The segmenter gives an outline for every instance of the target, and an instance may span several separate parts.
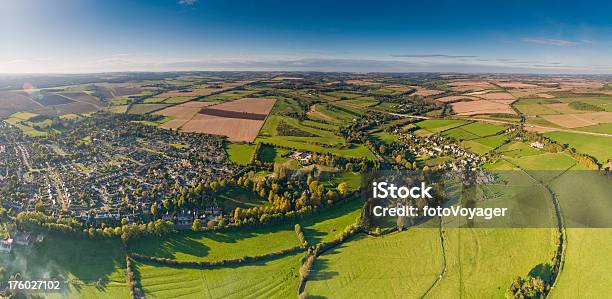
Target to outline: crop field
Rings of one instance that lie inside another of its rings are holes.
[[[545,115],[541,116],[546,120],[562,127],[569,128],[574,128],[594,125],[608,123],[612,123],[612,112],[592,112],[590,113],[567,114],[557,115]]]
[[[258,134],[260,129],[263,125],[263,121],[259,120],[244,119],[223,117],[203,114],[198,114],[180,128],[186,132],[204,133],[216,135],[227,136],[229,141],[236,142],[250,142],[254,141]]]
[[[272,109],[276,100],[272,99],[246,98],[238,100],[209,106],[194,117],[181,127],[183,131],[190,132],[205,133],[217,135],[227,136],[229,141],[236,142],[242,141],[249,142],[254,141],[264,123],[263,120]]]
[[[606,161],[612,157],[612,137],[597,136],[593,136],[574,133],[566,132],[550,132],[543,135],[561,144],[566,144],[580,152],[593,156],[601,163]]]
[[[99,101],[99,99],[87,93],[83,92],[63,92],[59,94],[74,101],[88,103],[98,107],[103,107],[104,105],[103,103]]]
[[[452,108],[458,115],[463,116],[475,115],[484,114],[516,114],[516,112],[510,107],[509,103],[502,103],[494,101],[484,100],[476,100],[478,101],[462,102],[456,102],[451,104]]]
[[[306,285],[306,292],[311,296],[334,297],[350,297],[357,293],[361,297],[383,297],[387,298],[400,297],[419,297],[424,295],[438,277],[443,267],[442,249],[438,229],[416,228],[407,231],[380,237],[372,237],[364,235],[358,235],[351,240],[326,252],[315,261],[310,277]]]
[[[136,264],[142,286],[147,297],[156,298],[277,298],[291,298],[296,296],[299,280],[298,272],[303,254],[299,253],[273,260],[256,262],[235,267],[207,269],[203,270],[187,268],[170,267],[137,262]]]
[[[34,101],[29,97],[25,95],[19,93],[9,92],[0,92],[0,118],[5,118],[16,112],[22,111],[31,110],[44,107],[38,103]]]
[[[135,104],[131,106],[127,112],[127,113],[132,114],[138,114],[140,115],[150,113],[155,111],[160,110],[169,106],[168,104]]]
[[[95,88],[104,96],[108,98],[113,98],[131,95],[135,95],[143,93],[147,90],[136,83],[98,83],[100,84],[95,84]]]
[[[601,133],[608,134],[612,134],[612,123],[607,123],[609,124],[604,124],[589,126],[584,127],[576,128],[576,130],[588,132]]]
[[[43,243],[36,246],[15,248],[15,252],[10,255],[0,255],[1,264],[5,267],[13,267],[21,270],[24,275],[31,279],[39,279],[51,275],[55,277],[64,277],[69,289],[64,293],[51,296],[67,298],[75,298],[113,296],[119,298],[129,298],[129,290],[126,284],[125,272],[125,254],[119,241],[113,241],[68,239],[57,236],[48,236]]]
[[[255,149],[255,145],[251,144],[230,143],[232,144],[228,144],[226,150],[228,154],[230,160],[239,165],[247,165],[250,161],[252,155]]]
[[[232,230],[221,232],[206,232],[202,233],[184,232],[167,237],[142,239],[129,245],[129,251],[151,256],[182,260],[203,260],[210,261],[240,258],[249,255],[260,255],[290,248],[299,244],[292,225],[242,230]]]
[[[54,116],[59,116],[67,114],[78,114],[94,112],[99,109],[91,104],[86,103],[82,102],[72,102],[72,103],[47,107],[33,110],[30,111],[41,115]]]
[[[441,103],[451,103],[463,101],[472,101],[479,100],[479,98],[472,96],[458,95],[456,96],[448,96],[437,98],[435,100]]]
[[[206,106],[213,105],[213,102],[187,102],[182,104],[165,108],[165,109],[160,110],[153,113],[155,115],[160,115],[170,117],[173,119],[165,123],[159,127],[166,129],[177,129],[179,128],[193,118],[202,108]]]
[[[32,99],[44,106],[50,106],[68,104],[74,102],[73,100],[69,99],[66,97],[54,94],[42,93],[38,93],[40,94],[34,94],[30,95]]]

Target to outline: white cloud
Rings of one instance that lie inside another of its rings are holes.
[[[586,42],[582,41],[583,42],[567,40],[559,39],[537,38],[522,38],[521,41],[528,43],[540,44],[545,45],[561,46],[565,47],[570,46],[575,46]]]
[[[195,4],[198,0],[178,0],[178,3],[182,5],[185,5],[190,6]]]

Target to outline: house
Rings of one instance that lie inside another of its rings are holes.
[[[0,253],[11,253],[12,249],[13,239],[9,239],[11,238],[4,240],[0,240]]]
[[[533,142],[529,145],[534,148],[541,149],[544,147],[544,143],[543,145],[541,142],[535,141],[537,142]]]

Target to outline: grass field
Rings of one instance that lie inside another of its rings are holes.
[[[611,187],[610,180],[592,171],[568,171],[551,184],[552,189],[556,192],[563,211],[567,229],[567,241],[565,265],[561,272],[557,286],[552,293],[552,298],[595,298],[608,293],[610,284],[608,272],[612,265],[612,229],[609,212],[612,208],[610,197]],[[581,228],[586,223],[594,227],[606,227],[604,228]]]
[[[612,137],[596,136],[565,132],[550,132],[543,135],[561,144],[567,144],[571,147],[575,148],[578,152],[590,155],[596,158],[601,164],[612,157]]]
[[[535,155],[542,154],[543,151],[532,147],[527,144],[520,142],[515,141],[504,145],[497,150],[507,156],[514,157],[519,157]]]
[[[249,163],[253,153],[255,149],[255,145],[251,144],[229,143],[226,148],[226,150],[231,161],[239,165],[246,165]]]
[[[609,124],[602,124],[584,127],[576,128],[574,129],[577,130],[589,132],[601,133],[612,134],[612,123],[607,123]]]
[[[298,272],[303,254],[299,253],[269,261],[262,261],[235,267],[208,269],[204,270],[184,268],[179,268],[140,263],[136,263],[142,287],[147,297],[156,298],[292,298],[296,296],[299,280]]]
[[[283,227],[278,226],[245,230],[236,229],[231,231],[198,233],[192,232],[184,232],[167,237],[142,239],[129,245],[129,251],[140,253],[145,255],[183,260],[207,260],[207,261],[239,258],[248,255],[259,255],[282,250],[298,245],[298,241],[292,226],[288,225]]]
[[[451,129],[460,126],[468,124],[469,122],[461,120],[445,119],[428,119],[430,120],[425,120],[417,123],[416,125],[421,128],[431,132],[436,133]]]
[[[494,135],[499,133],[505,130],[506,128],[505,126],[501,126],[487,123],[479,122],[475,122],[461,127],[461,129],[465,131],[473,134],[477,136],[482,137]]]
[[[0,254],[0,264],[11,269],[19,270],[27,277],[33,279],[64,277],[68,287],[64,293],[52,295],[49,297],[76,298],[97,298],[104,297],[129,298],[129,289],[126,284],[125,272],[125,253],[120,241],[84,240],[54,236],[47,236],[42,244],[27,247],[17,246],[11,255]]]
[[[313,121],[301,122],[294,118],[284,116],[270,115],[262,128],[256,141],[303,150],[324,153],[330,153],[343,156],[354,157],[365,157],[372,159],[373,155],[366,147],[360,144],[347,144],[344,139],[330,130],[337,128],[334,126]],[[281,121],[301,131],[314,135],[314,137],[288,136],[280,136],[277,129]],[[271,161],[269,158],[264,161]]]
[[[332,240],[349,225],[355,222],[357,217],[361,216],[361,210],[363,206],[363,201],[359,198],[354,198],[347,202],[335,207],[309,219],[300,222],[305,236],[310,245],[314,245],[318,243]]]
[[[504,294],[515,277],[520,276],[524,277],[534,268],[540,264],[550,263],[555,251],[555,244],[556,232],[553,228],[530,229],[508,228],[480,229],[456,228],[445,228],[445,250],[447,261],[447,269],[438,285],[431,290],[428,298],[504,298]]]
[[[470,140],[479,138],[480,136],[477,135],[467,131],[463,130],[462,127],[457,127],[452,129],[444,131],[441,134],[446,137],[453,138],[460,141],[466,140]]]
[[[347,242],[323,254],[315,261],[311,275],[306,285],[306,291],[309,295],[333,298],[367,297],[386,298],[414,298],[422,296],[437,278],[443,266],[442,249],[438,229],[415,228],[407,231],[377,238],[364,235],[358,235]]]

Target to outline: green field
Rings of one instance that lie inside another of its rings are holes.
[[[384,131],[380,131],[372,134],[370,135],[372,136],[378,141],[388,145],[391,144],[395,143],[399,143],[399,141],[398,137],[391,133],[389,133]]]
[[[515,141],[504,145],[499,148],[498,151],[509,157],[521,157],[525,156],[538,155],[543,153],[543,151],[532,147],[527,144],[520,142]]]
[[[163,103],[172,104],[178,104],[188,102],[194,99],[194,97],[189,97],[180,96],[176,97],[171,97],[164,100]]]
[[[17,270],[30,279],[40,279],[48,276],[55,277],[64,277],[69,289],[63,293],[53,295],[49,297],[77,298],[97,298],[104,297],[129,298],[129,289],[126,284],[125,271],[125,253],[119,241],[85,240],[48,235],[43,243],[29,246],[31,247],[16,246],[11,255],[0,254],[0,261],[2,266]]]
[[[347,104],[351,106],[368,107],[377,105],[379,102],[373,97],[368,97],[370,96],[366,97],[362,97],[354,98],[348,100],[344,100],[340,103],[342,104],[343,103]]]
[[[315,262],[309,279],[306,285],[306,291],[309,295],[333,298],[369,297],[382,298],[412,298],[421,297],[434,282],[442,270],[443,266],[442,249],[438,229],[415,228],[404,232],[392,234],[382,237],[372,237],[364,235],[359,235],[320,256]]]
[[[299,244],[292,226],[288,226],[257,228],[247,230],[239,229],[229,231],[196,233],[197,232],[182,232],[166,237],[142,239],[129,244],[129,251],[151,256],[185,260],[204,260],[209,261],[240,258],[249,255],[260,255],[287,249]]]
[[[610,194],[612,187],[608,178],[604,177],[593,171],[568,171],[551,184],[552,189],[557,193],[561,207],[564,212],[567,229],[567,242],[565,264],[558,281],[557,286],[552,293],[552,298],[596,298],[606,293],[610,285],[608,272],[612,264],[612,229],[609,212],[612,207],[610,199]],[[586,220],[590,221],[592,226],[606,228],[582,228]]]
[[[346,124],[359,117],[357,113],[350,113],[343,110],[337,107],[331,105],[323,104],[315,104],[313,109],[316,110],[316,113],[309,113],[309,117],[314,119],[319,120],[330,122],[341,125],[342,124]],[[355,111],[356,110],[345,107],[342,108],[348,110]]]
[[[612,123],[607,123],[609,124],[602,124],[577,128],[574,129],[577,130],[588,132],[603,133],[608,134],[612,134]]]
[[[300,222],[305,236],[310,245],[314,245],[318,243],[332,240],[349,225],[355,223],[356,219],[361,215],[361,210],[363,206],[363,201],[359,198],[354,198],[347,202],[323,212],[320,214]]]
[[[465,125],[470,123],[462,120],[446,119],[429,119],[416,123],[417,126],[433,133],[436,133],[451,129],[460,126]]]
[[[496,125],[487,123],[479,122],[475,122],[461,127],[461,129],[465,131],[473,134],[477,136],[482,137],[498,134],[507,128],[504,126]]]
[[[458,127],[442,132],[442,135],[459,141],[476,139],[480,137],[482,137],[467,131],[463,130],[462,127]]]
[[[234,90],[236,91],[232,91],[220,93],[208,96],[204,98],[204,100],[209,101],[230,101],[246,97],[247,97],[255,92],[254,91],[246,90]]]
[[[561,144],[567,144],[571,147],[576,149],[578,152],[590,155],[596,158],[601,164],[612,157],[612,137],[597,136],[585,135],[576,133],[564,132],[550,132],[543,135]]]
[[[447,269],[438,285],[431,290],[428,298],[503,298],[506,291],[515,277],[520,276],[525,276],[538,265],[550,263],[555,252],[556,230],[551,228],[531,229],[509,228],[495,228],[491,229],[483,228],[472,229],[466,228],[445,228],[445,250],[447,262]]]
[[[299,253],[269,261],[263,261],[242,265],[238,267],[217,268],[204,270],[188,268],[171,267],[142,263],[136,263],[141,285],[147,297],[156,298],[292,298],[296,297],[299,281],[298,271],[300,267],[303,254]]]
[[[311,121],[307,122],[301,122],[297,119],[285,116],[269,115],[256,141],[259,141],[280,146],[289,147],[294,149],[324,153],[329,153],[351,157],[364,157],[372,159],[373,155],[366,147],[360,144],[347,144],[343,138],[330,131],[325,126],[318,122]],[[280,136],[277,130],[281,122],[306,133],[313,135],[313,137],[289,136]],[[269,157],[264,161],[272,161]]]
[[[228,154],[229,159],[233,162],[239,165],[245,165],[249,164],[250,160],[255,149],[255,145],[251,144],[228,143],[226,147],[226,150]]]

